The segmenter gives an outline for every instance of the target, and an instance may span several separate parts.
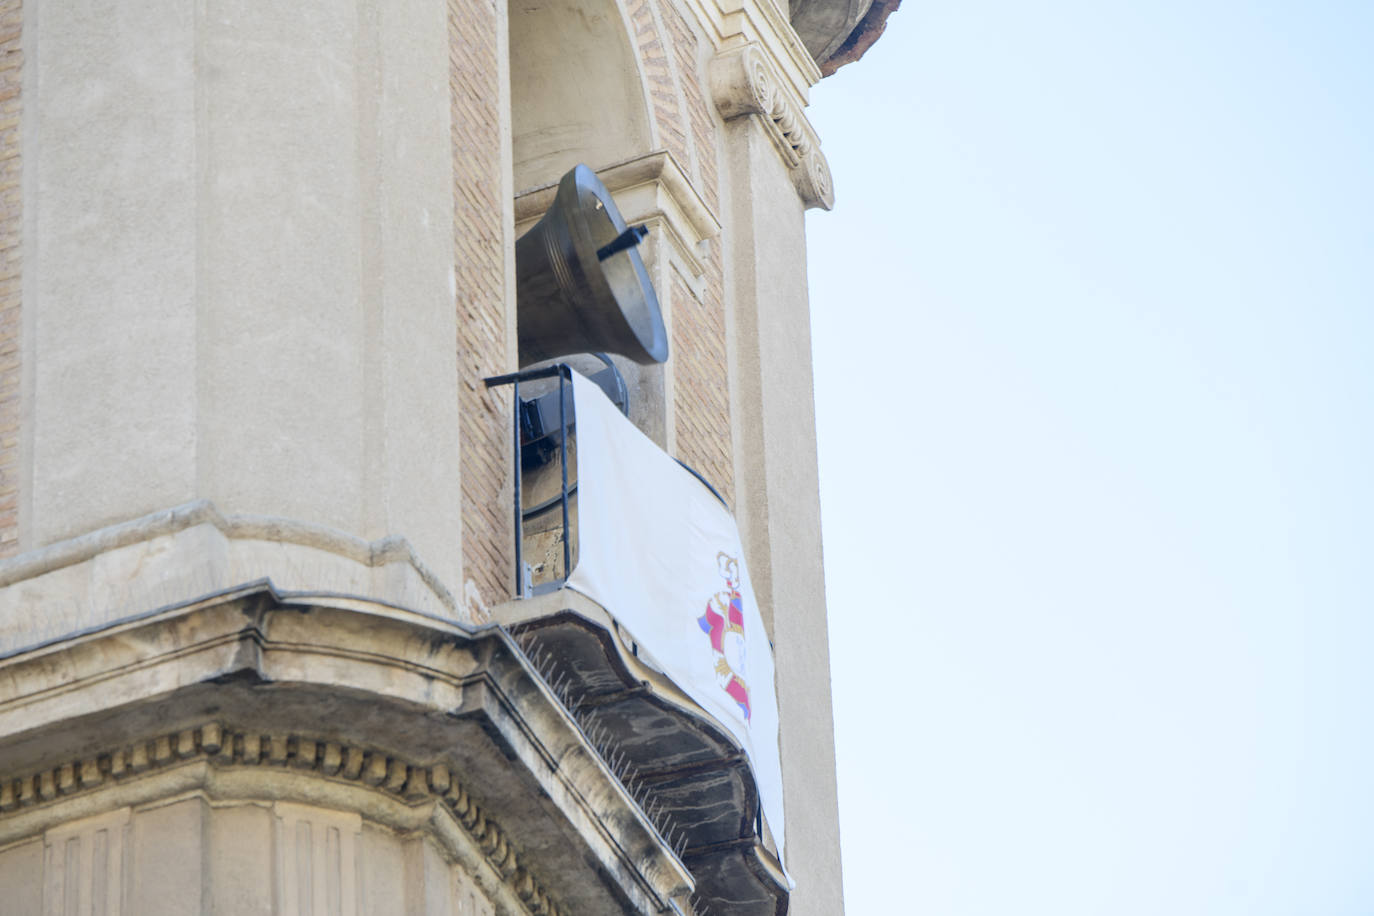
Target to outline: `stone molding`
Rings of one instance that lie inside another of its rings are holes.
[[[683,168],[668,150],[658,150],[596,169],[597,176],[615,198],[617,207],[628,223],[645,223],[668,240],[672,257],[683,276],[700,283],[705,270],[703,255],[704,243],[720,234],[721,223]],[[517,232],[522,232],[545,213],[556,195],[557,182],[521,192],[515,199],[514,216]]]
[[[769,132],[790,168],[793,181],[807,208],[832,209],[833,189],[828,163],[820,152],[817,135],[803,114],[810,88],[822,78],[823,73],[788,18],[788,4],[762,0],[688,0],[717,55],[710,63],[709,82],[716,107],[725,120],[752,114],[761,115],[760,121],[775,123]],[[745,103],[748,110],[735,110],[738,103]]]
[[[213,800],[288,800],[352,811],[400,830],[426,830],[472,872],[490,867],[536,904],[554,876],[561,912],[602,912],[612,900],[629,899],[637,912],[673,912],[692,892],[692,877],[655,826],[510,637],[493,624],[479,629],[359,598],[282,596],[258,584],[84,633],[0,661],[0,770],[0,846],[111,806],[159,804],[182,793],[202,793]],[[487,803],[477,804],[467,792],[475,785]],[[533,792],[544,801],[525,804]]]
[[[442,602],[451,609],[457,606],[457,601],[432,570],[422,561],[406,538],[394,535],[369,541],[326,526],[280,517],[243,515],[225,516],[210,500],[195,500],[168,509],[29,551],[0,561],[0,588],[91,559],[99,554],[207,523],[231,538],[268,540],[318,548],[372,567],[398,562],[411,565]]]
[[[661,809],[660,832],[681,838],[678,854],[697,880],[694,899],[706,911],[775,916],[787,908],[791,884],[779,858],[771,826],[756,807],[757,792],[746,754],[733,736],[655,666],[650,658],[604,607],[588,597],[565,588],[493,608],[493,618],[508,627],[569,710],[606,759],[618,760],[620,780],[638,797],[643,791],[645,810]],[[739,833],[721,829],[734,812]],[[645,733],[652,733],[663,752],[641,740]],[[690,757],[691,763],[665,759],[680,754]],[[657,794],[670,786],[667,796]]]
[[[798,103],[787,90],[767,55],[759,45],[751,43],[722,53],[710,63],[710,83],[713,100],[722,118],[727,121],[743,117],[756,116],[788,166],[794,184],[807,208],[831,209],[835,201],[828,163],[819,148],[819,141]]]
[[[761,46],[794,91],[805,101],[807,90],[822,78],[821,70],[788,18],[788,2],[773,0],[686,0],[706,32],[713,48],[717,50],[728,50],[751,43]]]
[[[560,916],[567,913],[548,890],[548,883],[531,872],[505,829],[474,799],[446,764],[424,765],[378,750],[282,732],[264,734],[212,722],[139,740],[32,773],[0,775],[0,845],[49,828],[41,816],[27,818],[16,837],[4,822],[14,812],[39,810],[50,803],[127,782],[183,764],[203,761],[213,767],[272,767],[363,787],[391,796],[411,806],[437,802],[476,844],[492,869],[532,916]],[[67,819],[54,810],[52,823],[59,831]]]
[[[357,596],[401,608],[413,608],[440,619],[470,622],[471,608],[458,604],[450,591],[404,537],[390,536],[371,541],[322,525],[279,517],[223,514],[208,500],[198,500],[68,539],[0,561],[0,659],[79,633],[242,587],[245,583],[271,581],[278,594],[336,594]]]

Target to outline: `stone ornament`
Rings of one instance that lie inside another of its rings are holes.
[[[713,100],[722,118],[728,121],[747,116],[757,116],[789,168],[793,182],[807,208],[831,209],[834,203],[833,190],[828,164],[819,148],[819,140],[799,105],[789,95],[763,49],[756,43],[751,42],[721,53],[710,63],[710,85]]]

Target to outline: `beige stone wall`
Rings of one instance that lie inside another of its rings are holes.
[[[738,424],[741,431],[740,514],[753,582],[774,642],[786,822],[787,866],[797,883],[789,911],[792,916],[829,916],[843,912],[824,576],[823,571],[805,264],[804,210],[772,139],[758,117],[731,120],[725,131],[732,185],[726,224],[733,227],[731,305],[737,337]]]
[[[629,28],[614,2],[588,3],[583,0],[530,0],[509,6],[509,36],[513,150],[514,195],[554,182],[579,162],[596,169],[652,150],[649,102],[643,88]]]
[[[30,60],[45,62],[29,87],[30,196],[20,200],[20,0],[0,0],[0,557],[17,549],[16,501],[23,495],[24,547],[51,553],[11,572],[0,605],[20,647],[265,574],[279,586],[366,594],[447,617],[467,584],[488,607],[511,594],[510,390],[487,391],[481,379],[513,368],[510,304],[512,167],[503,3],[484,0],[399,5],[312,0],[303,19],[285,6],[264,21],[256,8],[224,0],[229,15],[197,18],[168,0],[149,5],[144,18],[112,23],[70,4],[30,5]],[[838,860],[806,319],[803,224],[793,154],[806,138],[768,108],[745,123],[723,122],[709,68],[723,33],[687,0],[625,0],[630,68],[642,82],[652,149],[625,148],[623,158],[671,155],[675,181],[626,193],[676,201],[658,218],[681,232],[656,234],[658,292],[671,316],[673,364],[645,375],[671,450],[703,474],[741,515],[757,587],[776,639],[796,916],[840,912]],[[164,856],[191,887],[224,887],[221,912],[320,911],[301,863],[339,870],[345,834],[366,853],[357,912],[391,912],[417,885],[429,890],[407,912],[486,913],[478,895],[435,902],[433,877],[448,867],[422,840],[405,846],[390,829],[341,812],[286,816],[268,801],[217,807],[186,797],[172,804],[127,807],[121,823],[79,819],[0,847],[0,913],[65,911],[68,889],[88,903],[95,892],[114,855]],[[37,375],[19,449],[21,203],[31,218],[25,369]],[[193,520],[138,518],[117,536],[83,542],[91,530],[185,502]],[[134,880],[125,912],[161,913],[176,896],[144,894]],[[16,780],[0,787],[0,816],[24,807]],[[27,785],[62,802],[61,769]],[[207,864],[213,851],[246,835],[255,845]],[[24,597],[41,578],[65,603]],[[113,168],[107,150],[124,143],[133,168]],[[293,892],[276,851],[295,849]],[[151,59],[160,65],[146,85],[126,83]],[[37,634],[35,606],[57,630]],[[228,868],[220,884],[198,870]]]
[[[663,913],[690,895],[690,878],[666,843],[505,633],[488,627],[477,634],[429,616],[350,598],[328,604],[282,604],[263,588],[186,609],[174,609],[0,661],[0,853],[34,842],[65,851],[74,842],[81,869],[101,850],[106,858],[145,822],[161,869],[156,900],[138,896],[119,912],[147,914],[170,902],[178,913],[360,913],[456,916],[449,881],[468,875],[502,916],[572,916],[584,913]],[[0,913],[10,916],[36,881],[50,902],[55,882],[70,888],[66,875],[13,866],[0,855]],[[216,848],[214,818],[231,808],[265,809],[276,821],[245,815],[223,833],[233,841]],[[190,799],[204,803],[197,829],[160,817]],[[128,817],[99,837],[92,820],[123,809]],[[115,912],[79,905],[47,905],[42,912]],[[343,868],[348,841],[361,850],[352,869]],[[316,904],[293,908],[307,885]],[[431,847],[419,860],[405,859],[413,845]],[[96,872],[71,880],[93,890]]]
[[[19,520],[22,551],[38,551],[202,499],[228,515],[276,518],[372,543],[403,537],[446,589],[462,595],[460,445],[450,71],[447,3],[320,0],[268,8],[241,0],[216,0],[200,14],[177,0],[145,0],[112,17],[88,4],[28,4],[25,14],[24,369]],[[313,581],[316,589],[340,590],[339,578],[299,551],[279,551],[249,575]],[[166,591],[152,579],[126,588]]]
[[[507,371],[503,214],[512,204],[503,197],[501,145],[502,95],[498,62],[498,14],[490,0],[449,0],[451,123],[453,152],[456,307],[458,311],[458,384],[461,433],[462,545],[466,577],[475,583],[482,600],[489,606],[504,599],[512,592],[512,518],[504,496],[510,467],[511,423],[509,389],[487,390],[481,379]]]
[[[18,549],[18,478],[19,474],[18,429],[20,410],[20,367],[19,344],[21,304],[22,228],[21,144],[22,128],[20,121],[22,106],[21,84],[23,61],[21,0],[3,0],[0,4],[0,556],[12,555]]]
[[[162,914],[215,913],[229,914],[274,913],[283,916],[359,916],[363,913],[436,916],[492,916],[496,909],[466,871],[444,857],[433,842],[370,823],[356,813],[269,799],[213,803],[201,795],[112,809],[76,818],[0,848],[0,882],[5,916],[44,916],[55,913]]]

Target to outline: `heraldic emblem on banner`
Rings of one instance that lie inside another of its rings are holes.
[[[746,654],[744,626],[743,601],[740,591],[739,565],[736,559],[721,551],[717,557],[719,569],[726,582],[726,588],[715,593],[707,602],[706,611],[697,621],[701,629],[709,638],[715,657],[715,675],[720,686],[740,708],[747,723],[751,715],[749,689],[741,673],[745,670]]]

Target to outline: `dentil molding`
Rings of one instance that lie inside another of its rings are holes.
[[[148,805],[189,792],[215,799],[297,802],[357,813],[388,826],[468,839],[446,845],[459,860],[476,848],[467,870],[498,875],[488,890],[517,902],[502,912],[609,912],[614,901],[628,899],[643,912],[670,912],[692,893],[692,878],[652,821],[507,633],[492,625],[477,629],[365,598],[337,595],[286,598],[262,582],[103,624],[0,659],[0,847],[115,807]]]

